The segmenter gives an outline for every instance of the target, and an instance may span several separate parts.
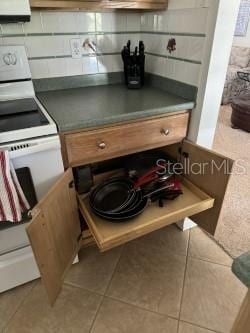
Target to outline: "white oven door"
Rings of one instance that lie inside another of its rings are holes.
[[[30,170],[36,194],[38,201],[47,192],[64,171],[61,154],[61,150],[59,136],[55,135],[43,138],[26,140],[21,142],[4,145],[0,145],[0,149],[8,149],[10,152],[10,156],[15,168],[28,167]],[[10,222],[7,226],[0,222],[0,293],[17,286],[37,278],[40,276],[34,257],[34,256],[25,231],[26,223],[11,225]]]
[[[15,169],[24,167],[28,167],[30,170],[38,202],[44,194],[46,194],[51,187],[62,174],[64,170],[61,153],[61,149],[59,136],[55,136],[26,140],[21,142],[5,145],[1,145],[0,149],[8,149],[10,152],[10,158],[12,161]],[[0,255],[11,252],[12,251],[29,245],[28,239],[25,230],[25,224],[16,224],[10,227],[7,227],[0,222]]]
[[[0,146],[0,149],[5,149],[7,148],[10,152],[10,157],[14,165],[15,169],[23,167],[28,167],[31,173],[35,189],[38,201],[47,193],[50,188],[64,171],[61,153],[61,149],[60,140],[58,135],[54,135],[48,137],[37,139],[32,139],[23,141],[13,144],[9,144],[4,146]]]

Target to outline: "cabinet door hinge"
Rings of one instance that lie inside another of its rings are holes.
[[[189,158],[189,154],[188,153],[183,151],[182,147],[179,147],[178,150],[179,155],[180,153],[180,158],[184,157],[185,158]]]
[[[73,179],[71,182],[70,180],[69,187],[70,188],[74,188],[75,184]]]

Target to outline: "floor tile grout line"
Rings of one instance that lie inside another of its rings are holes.
[[[112,298],[106,294],[108,288],[110,284],[116,269],[116,268],[118,265],[122,255],[122,253],[124,250],[125,245],[122,250],[117,263],[115,266],[114,271],[111,276],[110,281],[105,289],[104,293],[103,293],[90,289],[86,287],[81,286],[75,283],[68,281],[64,281],[63,284],[69,286],[82,290],[93,293],[99,296],[106,296]],[[172,252],[168,252],[168,255],[175,255],[179,256],[186,257],[186,255],[182,253],[178,253],[174,251]],[[176,317],[172,317],[175,319],[176,319]],[[124,303],[129,304],[131,303],[126,303],[126,302]],[[140,308],[142,309],[144,309],[145,308]],[[133,306],[135,306],[134,304]],[[137,307],[139,308],[141,307]],[[150,311],[149,309],[148,311]]]
[[[33,290],[37,284],[38,283],[38,279],[41,279],[39,278],[37,279],[33,282],[34,284],[34,285],[21,302],[19,306],[18,306],[16,310],[7,322],[5,326],[3,328],[2,333],[7,332],[6,330],[12,320],[26,300]],[[24,286],[20,285],[22,286],[17,286],[22,288]],[[29,282],[32,283],[32,281]]]
[[[89,331],[89,333],[91,333],[93,329],[94,325],[96,321],[96,319],[98,315],[100,309],[104,301],[104,295],[103,295],[99,305],[97,308],[96,312],[91,325]]]
[[[120,302],[129,306],[131,306],[137,308],[141,310],[147,311],[151,313],[156,314],[176,320],[178,320],[178,318],[170,315],[168,314],[160,313],[156,311],[146,308],[130,303],[123,300],[106,294],[102,294],[92,290],[78,286],[69,282],[64,282],[64,285],[70,286],[70,287],[82,290],[87,292],[92,293],[98,296]]]
[[[108,298],[108,299],[122,303],[129,306],[134,307],[140,310],[150,312],[150,313],[165,317],[178,321],[178,318],[171,315],[162,313],[146,308],[133,304],[117,298],[112,296],[106,295],[104,295],[104,298]]]
[[[69,282],[64,282],[63,284],[67,286],[69,286],[73,288],[79,289],[87,292],[95,294],[95,295],[103,297],[105,295],[103,294],[98,292],[87,288],[86,287],[82,287],[73,283]]]
[[[203,230],[202,230],[204,234],[216,244],[232,259],[233,260],[234,258],[226,248],[215,238],[215,234],[214,236]]]
[[[211,260],[199,258],[192,255],[188,255],[188,258],[195,259],[195,260],[204,261],[204,262],[213,264],[225,267],[231,268],[231,265],[229,265],[218,263],[214,261],[209,261]]]
[[[106,289],[105,287],[104,295],[105,297],[108,290],[113,279],[114,275],[116,272],[118,265],[119,264],[124,251],[124,249],[126,245],[127,244],[123,245],[123,247],[122,247],[120,255],[114,268],[114,270],[110,278],[109,283],[108,282]]]
[[[120,256],[119,257],[115,266],[112,274],[106,288],[105,289],[103,296],[102,294],[102,299],[98,307],[94,318],[91,326],[89,332],[90,333],[92,332],[93,328],[97,318],[98,314],[103,303],[105,298],[105,295],[110,285],[114,275],[116,271],[117,266],[120,261],[120,259],[122,255],[125,245],[124,245],[121,250]]]
[[[76,284],[69,281],[64,281],[63,284],[69,286],[82,290],[84,290],[88,292],[93,293],[96,295],[101,296],[105,296],[105,294],[113,277],[114,273],[119,262],[124,248],[124,245],[123,247],[117,261],[116,265],[115,265],[113,273],[112,272],[110,280],[107,285],[103,293],[87,288]]]
[[[166,314],[157,312],[150,309],[141,307],[137,305],[130,303],[115,297],[107,295],[106,292],[111,282],[121,258],[124,251],[125,246],[123,246],[122,250],[116,265],[115,266],[114,271],[112,275],[109,283],[106,289],[105,294],[102,294],[92,290],[78,286],[69,282],[64,282],[64,284],[69,286],[89,292],[99,296],[103,298],[101,303],[103,303],[104,299],[107,298],[136,308],[145,311],[158,315],[165,317],[167,317],[178,321],[178,331],[179,329],[179,323],[182,322],[199,327],[204,329],[209,330],[214,333],[224,333],[222,332],[213,330],[213,329],[196,324],[197,323],[190,322],[186,320],[181,320],[179,316],[179,318]],[[188,259],[188,258],[195,259],[200,261],[204,261],[206,260],[201,260],[188,255],[190,240],[190,235],[191,233],[189,231],[188,244],[187,248],[186,263]],[[208,263],[217,264],[217,263],[212,262],[208,262]],[[98,307],[98,313],[99,311],[100,307]],[[94,320],[95,321],[96,319],[97,313]],[[223,266],[222,264],[218,264],[218,265]],[[184,287],[182,290],[184,291]],[[182,305],[182,300],[181,303]],[[94,326],[94,322],[93,323]]]
[[[191,231],[189,230],[188,240],[186,256],[185,268],[184,272],[182,288],[181,295],[180,304],[180,308],[178,318],[178,320],[177,333],[179,332],[179,327],[181,312],[183,299],[184,295],[185,279],[186,279],[187,267],[188,260],[189,250],[190,243]]]
[[[196,327],[210,331],[213,333],[224,333],[220,331],[216,331],[207,327],[199,325],[200,324],[193,323],[186,320],[179,320],[179,322],[185,322],[183,323],[189,324],[193,326],[197,326]]]
[[[184,279],[182,293],[180,311],[178,321],[178,328],[177,333],[179,332],[179,326],[181,321],[191,325],[199,327],[210,331],[216,333],[223,333],[218,331],[212,330],[210,328],[195,324],[196,323],[189,322],[185,320],[180,319],[181,314],[181,310],[183,301],[184,290],[186,275],[188,259],[190,258],[193,259],[206,262],[225,267],[231,267],[221,264],[220,264],[202,259],[197,258],[190,255],[189,253],[191,237],[191,231],[190,229],[189,235],[187,253],[186,262],[186,266],[184,275]]]

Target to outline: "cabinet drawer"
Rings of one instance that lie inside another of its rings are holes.
[[[182,183],[182,187],[183,195],[172,201],[168,201],[164,207],[160,208],[158,202],[150,203],[143,213],[137,217],[125,223],[111,223],[95,215],[92,211],[89,204],[89,196],[79,196],[78,198],[80,211],[84,218],[100,250],[101,251],[105,251],[134,239],[158,229],[171,224],[188,216],[191,216],[213,207],[214,199],[187,180],[183,178]]]
[[[178,142],[179,142],[186,136],[188,123],[189,113],[183,113],[183,114],[138,122],[97,130],[65,135],[66,155],[67,153],[66,162],[69,166],[76,166],[101,161],[112,158],[163,146]]]

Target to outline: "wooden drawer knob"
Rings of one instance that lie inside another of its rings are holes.
[[[161,133],[165,135],[166,136],[168,136],[170,134],[170,130],[168,129],[162,129]]]
[[[103,142],[102,142],[98,144],[98,147],[101,149],[105,149],[106,148],[106,144]]]

